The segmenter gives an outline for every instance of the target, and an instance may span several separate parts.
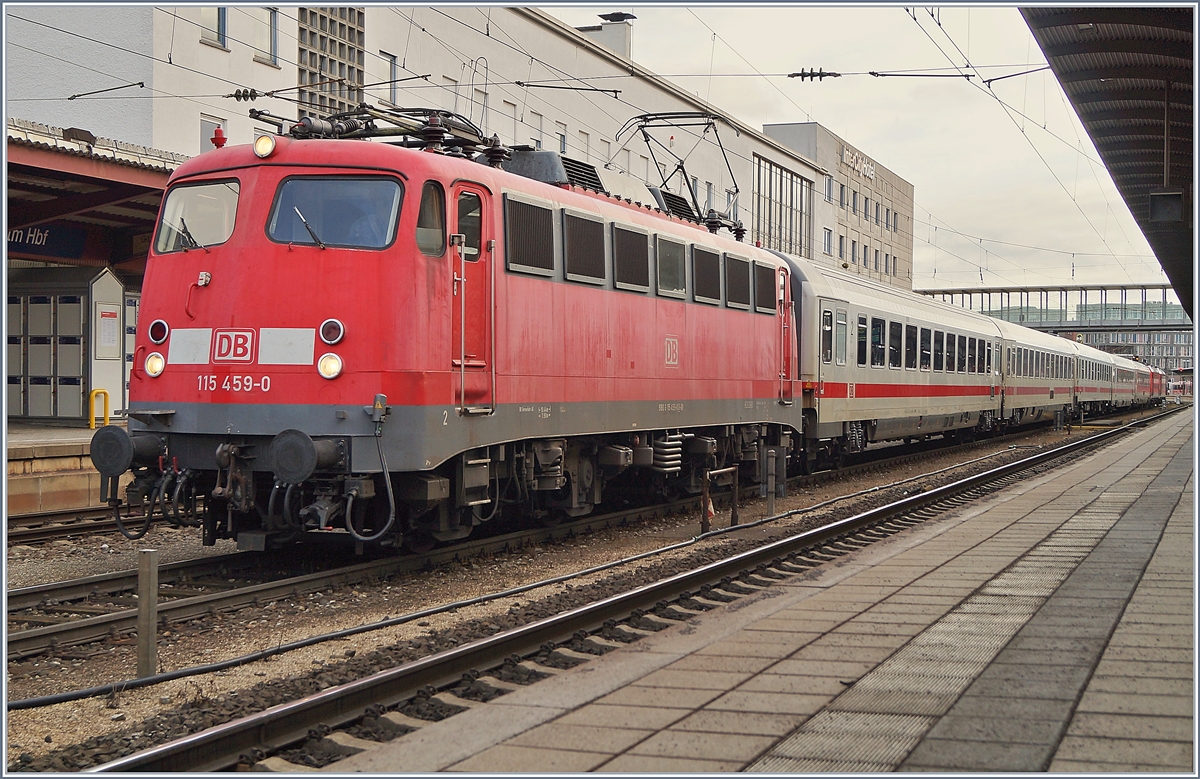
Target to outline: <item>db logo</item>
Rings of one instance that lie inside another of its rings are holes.
[[[212,358],[214,362],[252,362],[254,330],[216,330]]]
[[[678,338],[674,336],[666,336],[665,341],[665,366],[679,366],[679,349]]]

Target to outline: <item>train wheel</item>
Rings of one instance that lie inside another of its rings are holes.
[[[422,530],[418,530],[410,533],[405,533],[402,544],[403,548],[415,554],[423,554],[427,553],[433,549],[437,543],[432,534],[427,531]]]

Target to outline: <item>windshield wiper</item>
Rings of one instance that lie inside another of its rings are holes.
[[[294,210],[313,239],[321,249],[325,249],[326,247],[320,239],[315,231],[309,223],[303,216],[297,207],[294,206]]]
[[[204,249],[208,254],[212,251],[206,246],[199,243],[190,232],[182,215],[180,218],[180,227],[176,229],[173,225],[170,226],[174,229],[185,239],[186,243],[183,250],[186,251],[190,248],[197,248]]]

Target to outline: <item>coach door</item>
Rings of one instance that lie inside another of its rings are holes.
[[[453,188],[453,212],[451,224],[455,226],[451,236],[454,302],[452,359],[455,402],[462,414],[488,414],[493,410],[495,379],[493,359],[493,328],[492,303],[494,288],[492,272],[495,245],[488,192],[478,185],[460,183]]]
[[[793,379],[795,375],[795,355],[796,349],[793,330],[793,306],[790,297],[790,288],[787,269],[782,267],[777,270],[777,317],[779,324],[779,401],[785,405],[791,405],[793,401]]]

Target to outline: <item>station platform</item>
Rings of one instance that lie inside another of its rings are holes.
[[[8,514],[16,514],[93,507],[99,502],[99,474],[95,471],[90,458],[90,441],[95,432],[84,424],[72,426],[10,420],[7,424],[5,437],[7,469],[6,493]]]
[[[847,556],[420,730],[336,762],[326,772],[649,772],[1124,771],[1195,772],[1193,733],[1194,689],[1194,451],[1192,414],[1179,414],[1146,427],[1071,465],[1035,477]]]

